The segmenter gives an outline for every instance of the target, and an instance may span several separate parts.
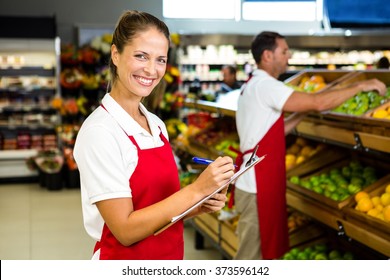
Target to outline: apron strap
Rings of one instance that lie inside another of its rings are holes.
[[[256,146],[255,147],[244,152],[243,153],[238,150],[233,148],[234,147],[230,147],[228,148],[238,153],[237,157],[236,158],[236,165],[235,172],[237,172],[239,171],[241,166],[243,163],[243,159],[245,155],[251,153],[255,150]],[[228,208],[231,209],[234,205],[234,199],[235,185],[233,184],[232,183],[230,195],[228,202]]]

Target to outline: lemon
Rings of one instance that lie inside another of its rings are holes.
[[[383,213],[379,213],[376,217],[377,218],[383,221],[384,221],[384,217]]]
[[[380,212],[375,208],[373,208],[367,212],[367,215],[374,217],[378,217],[377,216]]]
[[[313,148],[309,146],[304,146],[301,151],[300,154],[300,155],[308,157],[306,156],[310,156],[311,152],[312,154]]]
[[[385,189],[386,194],[387,193],[390,193],[390,184],[388,184]]]
[[[387,206],[390,205],[390,193],[383,193],[380,198],[381,202],[381,203],[383,206]]]
[[[386,110],[382,109],[380,109],[376,110],[373,114],[373,117],[376,118],[386,118],[388,116],[388,112]]]
[[[384,207],[383,206],[382,204],[379,204],[374,207],[380,212],[382,211]]]
[[[298,158],[296,160],[296,164],[299,164],[303,162],[303,160],[304,162],[306,158],[303,156],[298,156]]]
[[[380,197],[379,196],[375,196],[371,198],[372,202],[373,202],[374,206],[380,205],[381,204],[380,199]]]
[[[389,205],[385,207],[382,212],[384,217],[384,220],[388,222],[390,222],[390,205]]]

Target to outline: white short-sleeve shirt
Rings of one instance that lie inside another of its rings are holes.
[[[100,106],[90,114],[83,123],[77,136],[74,151],[74,157],[76,161],[80,172],[81,184],[81,194],[84,225],[87,232],[94,240],[99,241],[101,237],[104,222],[95,204],[98,201],[115,198],[131,197],[131,185],[129,188],[129,179],[134,171],[138,161],[137,149],[127,135],[133,136],[141,149],[160,147],[163,143],[160,138],[160,128],[165,137],[168,139],[167,131],[164,123],[155,115],[147,111],[141,103],[140,108],[146,117],[153,135],[151,135],[144,129],[107,93],[102,100],[102,104],[107,110]]]
[[[278,119],[282,113],[283,106],[294,90],[290,87],[279,81],[271,76],[266,72],[257,68],[253,73],[253,76],[245,86],[243,94],[239,96],[236,117],[236,124],[240,142],[240,150],[243,152],[252,149],[266,134]],[[253,167],[238,179],[235,184],[237,188],[252,193],[257,193],[255,174]],[[250,154],[244,155],[244,163],[249,159]]]

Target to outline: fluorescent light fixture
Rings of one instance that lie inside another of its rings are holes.
[[[314,0],[312,1],[274,1],[244,2],[243,7],[242,16],[244,20],[274,21],[316,21],[322,19],[323,0],[319,1]]]
[[[240,0],[219,0],[163,0],[163,18],[188,19],[230,19],[237,20],[237,14],[239,14],[236,9],[240,9],[240,5],[236,5]]]

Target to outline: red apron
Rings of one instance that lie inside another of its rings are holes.
[[[278,259],[289,250],[289,241],[287,221],[286,192],[285,148],[284,118],[283,113],[259,143],[259,147],[257,151],[257,156],[267,155],[267,163],[255,165],[255,169],[257,192],[258,214],[260,228],[261,248],[263,259]]]
[[[259,147],[256,154],[260,157],[266,154],[267,158],[266,163],[262,164],[258,164],[254,166],[255,170],[257,193],[258,216],[259,222],[261,245],[261,250],[263,259],[278,259],[289,250],[289,241],[287,221],[286,192],[285,147],[284,116],[282,113],[279,118],[258,143]],[[236,161],[238,168],[243,164],[243,155],[253,152],[254,148],[238,154]],[[234,202],[234,186],[233,186],[230,200],[228,204],[230,208]],[[244,89],[240,94],[244,94]]]
[[[177,168],[170,145],[162,133],[159,134],[164,143],[163,147],[141,150],[133,137],[129,135],[129,138],[137,148],[138,152],[138,163],[134,172],[129,181],[131,187],[134,210],[138,210],[158,202],[180,190],[180,184],[178,176]],[[182,260],[184,256],[183,221],[179,221],[158,235],[156,236],[152,235],[136,243],[129,246],[124,246],[119,243],[105,224],[104,225],[101,241],[96,243],[95,251],[100,248],[100,259],[145,260],[172,260],[177,259]]]

